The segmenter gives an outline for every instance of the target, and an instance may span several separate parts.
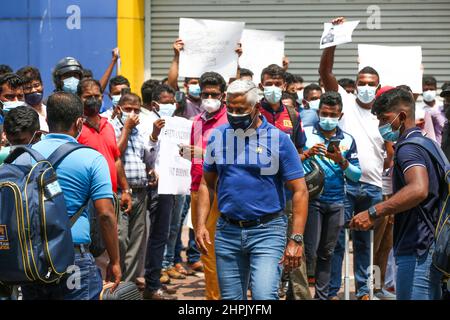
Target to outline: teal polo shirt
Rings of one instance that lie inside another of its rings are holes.
[[[63,192],[69,217],[73,216],[90,198],[94,201],[101,199],[113,199],[112,187],[110,175],[107,163],[104,157],[98,152],[92,149],[84,149],[76,150],[67,156],[56,169],[59,183]],[[63,134],[48,134],[39,142],[31,147],[39,152],[43,157],[47,158],[61,145],[68,142],[77,142],[73,137]],[[72,236],[74,244],[90,244],[90,231],[89,214],[86,208],[72,228]]]

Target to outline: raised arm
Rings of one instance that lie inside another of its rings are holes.
[[[112,74],[114,67],[116,64],[119,58],[119,50],[118,48],[114,48],[112,52],[112,58],[110,63],[108,67],[102,77],[99,81],[101,86],[102,92],[106,89],[108,82]]]
[[[184,44],[182,40],[181,39],[177,39],[173,44],[174,55],[171,66],[170,65],[168,76],[168,83],[173,89],[178,90],[178,81],[179,67],[179,63],[180,51],[183,50]]]
[[[338,91],[338,83],[334,74],[333,73],[334,58],[335,50],[336,46],[332,46],[334,47],[325,48],[322,53],[319,69],[319,74],[322,81],[324,85],[325,91]],[[332,20],[332,24],[341,24],[345,22],[345,18],[341,17]]]

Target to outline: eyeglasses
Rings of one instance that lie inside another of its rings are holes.
[[[212,93],[202,92],[201,94],[201,98],[204,99],[208,99],[210,97],[213,99],[217,99],[223,94],[221,93]]]

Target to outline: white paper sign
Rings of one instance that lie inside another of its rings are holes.
[[[240,41],[245,24],[244,22],[237,22],[180,18],[179,31],[179,37],[184,41],[184,49],[180,52],[179,73],[179,77],[199,77],[205,72],[214,71],[222,75],[226,80],[233,77],[236,77],[238,60],[238,56],[236,52],[237,45]]]
[[[192,125],[192,121],[179,117],[163,117],[165,120],[165,125],[161,132],[159,137],[160,141],[159,157],[155,169],[159,176],[158,189],[158,194],[177,194],[186,195],[190,194],[191,178],[190,172],[191,166],[191,162],[183,158],[179,155],[179,149],[178,144],[182,144],[189,145]]]
[[[359,70],[367,66],[373,67],[378,73],[380,77],[380,82],[382,86],[390,85],[388,86],[408,85],[414,93],[422,93],[422,77],[423,71],[421,67],[422,61],[422,51],[420,46],[407,46],[397,47],[360,44],[358,45],[359,63]]]
[[[276,64],[282,67],[282,62],[284,54],[284,45],[285,37],[284,32],[245,29],[242,35],[242,39],[241,40],[243,53],[239,60],[239,67],[251,70],[254,74],[253,79],[255,83],[259,83],[262,70],[271,64]]]
[[[356,28],[360,21],[348,21],[338,25],[334,25],[331,23],[324,23],[324,31],[321,38],[320,43],[320,49],[322,49],[342,44],[352,42],[352,34],[355,28]]]

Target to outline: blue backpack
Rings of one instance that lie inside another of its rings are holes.
[[[0,284],[54,283],[64,276],[68,267],[74,264],[74,246],[71,233],[71,228],[83,211],[84,206],[69,220],[63,193],[57,179],[56,169],[63,159],[72,152],[79,149],[88,147],[75,143],[66,143],[59,147],[46,159],[38,152],[26,146],[19,146],[6,158],[4,163],[0,168]],[[14,163],[20,155],[24,156]],[[24,155],[29,154],[31,158]],[[21,160],[26,157],[26,161]]]
[[[433,265],[448,277],[450,276],[450,202],[450,163],[440,147],[431,139],[424,137],[413,137],[399,143],[395,146],[396,154],[402,145],[409,144],[417,145],[426,150],[430,156],[432,160],[436,162],[441,171],[444,176],[443,185],[440,192],[441,212],[440,210],[438,221],[436,225],[432,225],[429,220],[424,216],[423,218],[434,233],[435,237],[435,249],[433,255]]]

